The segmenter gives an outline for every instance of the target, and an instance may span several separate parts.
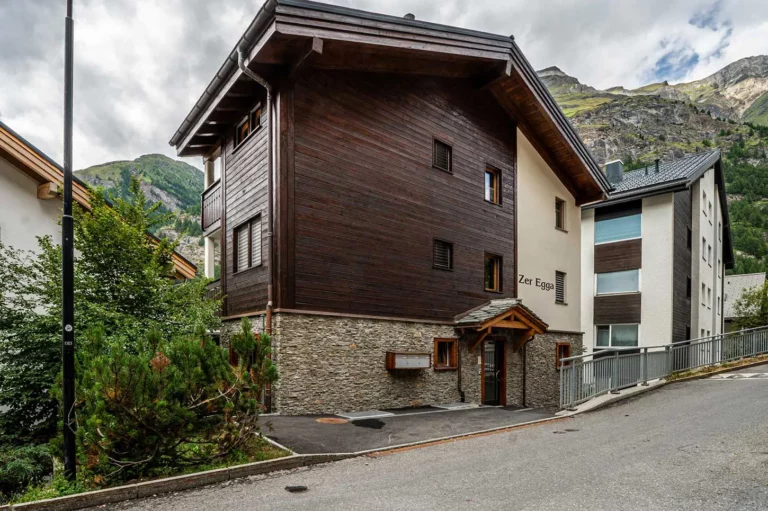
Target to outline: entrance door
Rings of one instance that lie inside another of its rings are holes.
[[[484,344],[484,370],[483,375],[484,395],[483,404],[497,406],[502,404],[502,395],[503,381],[505,376],[504,371],[504,342],[488,340]]]

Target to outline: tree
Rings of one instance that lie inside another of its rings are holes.
[[[754,328],[768,325],[768,281],[762,286],[758,286],[745,290],[735,305],[735,311],[736,319],[733,325],[738,329],[743,329]]]
[[[175,284],[172,257],[175,244],[167,240],[153,241],[145,233],[168,220],[158,212],[159,204],[148,205],[137,180],[130,182],[129,199],[117,199],[112,208],[107,204],[102,191],[92,193],[91,212],[75,208],[75,321],[78,343],[87,342],[86,332],[97,328],[103,332],[104,346],[119,346],[128,353],[136,354],[140,345],[152,332],[167,340],[193,334],[198,329],[212,329],[219,323],[215,313],[220,303],[205,298],[206,280],[197,279]],[[39,238],[39,253],[23,253],[0,244],[0,368],[0,437],[14,443],[48,441],[57,431],[58,404],[51,392],[60,371],[60,317],[61,305],[60,282],[61,255],[59,246],[49,237]]]

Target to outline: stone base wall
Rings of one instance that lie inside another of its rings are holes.
[[[343,412],[376,409],[399,408],[448,403],[458,401],[457,371],[436,371],[432,369],[413,371],[388,371],[385,367],[385,356],[388,351],[422,352],[433,353],[435,339],[456,337],[452,326],[384,320],[293,314],[277,314],[273,319],[276,361],[281,378],[273,390],[274,411],[286,414],[332,414]]]
[[[583,350],[583,334],[549,332],[544,334],[538,334],[525,346],[526,376],[526,386],[525,407],[540,408],[554,410],[559,408],[559,382],[560,374],[556,366],[556,343],[561,342],[567,342],[571,344],[571,356],[581,354]]]

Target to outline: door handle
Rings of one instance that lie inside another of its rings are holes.
[[[498,369],[495,373],[495,376],[497,381],[501,381],[500,379],[500,375],[501,371],[499,370]]]

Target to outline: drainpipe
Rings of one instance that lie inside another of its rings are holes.
[[[273,252],[273,132],[274,122],[272,94],[272,86],[263,78],[248,68],[244,55],[244,49],[239,46],[237,50],[238,56],[238,67],[244,74],[266,89],[267,97],[266,101],[268,114],[268,177],[267,181],[268,195],[268,209],[267,213],[268,229],[267,235],[268,241],[268,299],[265,324],[265,330],[268,335],[272,334],[273,287],[274,278]]]

